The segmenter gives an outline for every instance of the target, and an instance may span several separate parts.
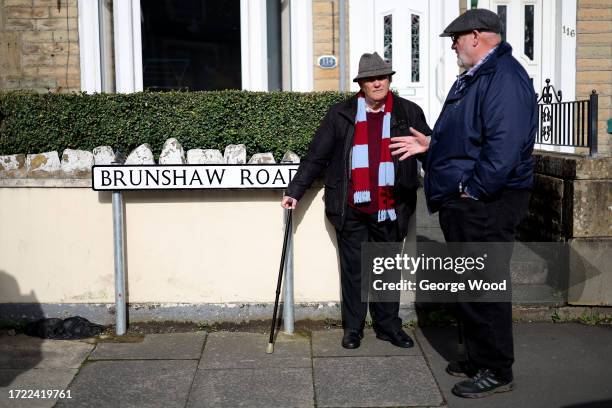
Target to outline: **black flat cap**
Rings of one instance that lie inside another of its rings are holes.
[[[447,26],[442,34],[440,34],[440,37],[448,37],[458,33],[469,32],[473,30],[493,32],[499,34],[501,30],[501,22],[497,14],[487,9],[470,9],[458,17]]]

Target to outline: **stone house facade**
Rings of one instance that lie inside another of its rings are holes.
[[[607,120],[612,118],[612,2],[607,0],[536,0],[529,2],[514,0],[456,0],[452,2],[433,0],[429,2],[380,0],[285,0],[278,2],[267,0],[234,0],[235,7],[214,8],[207,0],[190,0],[177,7],[177,1],[149,2],[142,0],[0,0],[0,90],[26,89],[44,92],[138,91],[144,89],[208,89],[209,85],[188,76],[192,66],[195,72],[209,72],[219,86],[256,90],[289,90],[300,91],[355,90],[351,81],[360,54],[365,50],[394,51],[394,67],[398,72],[396,86],[401,94],[423,105],[429,120],[434,121],[441,105],[441,97],[458,74],[449,45],[436,37],[440,30],[460,12],[475,5],[508,14],[508,36],[514,30],[521,40],[512,42],[516,50],[526,48],[526,66],[532,66],[535,90],[539,92],[545,78],[551,78],[553,83],[564,91],[564,100],[587,99],[593,89],[599,93],[598,136],[600,154],[610,155],[611,146]],[[191,38],[164,38],[154,23],[158,15],[192,25]],[[212,26],[219,34],[204,45],[195,43],[201,30],[198,24]],[[527,13],[512,21],[512,8],[523,7],[535,22],[529,27]],[[322,67],[319,63],[320,56],[334,56],[335,66]],[[190,58],[176,58],[172,49],[185,49],[192,53]],[[214,20],[205,20],[205,13],[216,16],[226,27],[214,26]],[[108,36],[103,34],[105,18],[110,27]],[[411,36],[411,43],[403,42],[401,36]],[[412,52],[402,60],[402,49]],[[533,38],[529,45],[526,34],[529,30]],[[192,18],[199,13],[203,16],[200,22]],[[156,84],[161,74],[165,83]],[[344,47],[344,58],[339,54]]]

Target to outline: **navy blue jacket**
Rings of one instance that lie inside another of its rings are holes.
[[[534,163],[532,155],[537,123],[537,101],[531,80],[525,70],[512,55],[512,47],[503,41],[490,57],[478,68],[473,77],[466,77],[466,83],[460,91],[456,92],[457,82],[452,87],[435,126],[424,165],[425,173],[425,192],[429,209],[435,213],[446,200],[458,196],[463,189],[474,197],[485,201],[493,199],[505,189],[528,189],[532,188]]]

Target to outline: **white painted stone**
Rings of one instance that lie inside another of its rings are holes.
[[[108,146],[100,146],[93,149],[94,161],[95,165],[111,165],[115,159],[115,155],[112,147]]]
[[[28,154],[26,157],[26,168],[29,177],[52,177],[57,175],[61,169],[61,163],[57,151],[53,151],[37,154]]]
[[[219,150],[215,149],[192,149],[187,152],[187,164],[224,164],[225,162],[223,156]]]
[[[186,164],[184,149],[177,139],[173,138],[168,138],[164,144],[159,160],[159,164]]]
[[[16,154],[14,155],[10,155],[0,156],[0,178],[18,178],[25,177],[26,173],[26,156],[23,154]]]
[[[246,164],[246,146],[243,144],[239,144],[237,145],[230,145],[226,146],[224,153],[224,159],[225,163],[230,164]]]
[[[90,174],[92,166],[94,165],[94,157],[92,152],[82,150],[64,149],[61,160],[61,168],[64,173],[70,175],[79,175]]]
[[[248,164],[272,164],[276,163],[272,153],[268,152],[266,153],[257,153],[252,156],[249,161]]]
[[[287,151],[281,160],[281,163],[300,163],[300,158],[298,155],[291,151]]]
[[[126,165],[141,164],[155,164],[155,163],[152,151],[149,145],[145,143],[139,146],[131,152],[125,162]]]

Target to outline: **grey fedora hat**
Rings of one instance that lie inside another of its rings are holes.
[[[387,63],[381,58],[377,52],[372,53],[364,53],[361,57],[359,63],[358,72],[357,76],[353,80],[353,82],[357,82],[360,79],[379,76],[384,75],[392,75],[396,72],[392,70],[391,64]]]
[[[493,32],[494,33],[501,33],[501,22],[499,16],[495,13],[486,9],[470,9],[458,17],[448,25],[440,36],[441,37],[449,37],[455,34],[469,32],[473,30]]]

